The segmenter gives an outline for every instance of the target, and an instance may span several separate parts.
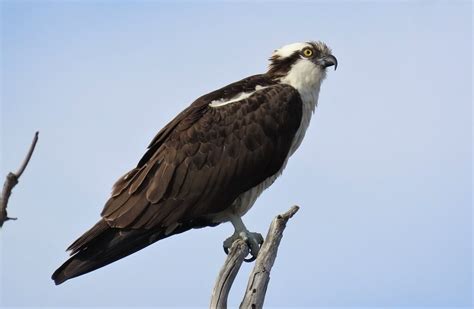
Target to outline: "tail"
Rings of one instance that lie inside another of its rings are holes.
[[[161,239],[171,236],[172,235],[165,235],[164,231],[137,229],[122,229],[112,228],[102,219],[92,228],[72,244],[67,250],[71,250],[72,257],[69,259],[53,273],[52,278],[57,286],[67,280],[87,273],[102,267],[116,261],[137,251]],[[185,230],[175,231],[182,232]]]

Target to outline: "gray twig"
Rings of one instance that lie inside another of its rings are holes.
[[[233,242],[230,251],[220,271],[214,287],[212,293],[210,305],[210,309],[217,308],[227,308],[227,301],[229,292],[236,276],[241,266],[243,261],[249,252],[249,248],[246,242],[242,239],[238,239]]]
[[[254,268],[250,276],[249,281],[245,295],[240,307],[244,309],[251,308],[262,308],[270,276],[270,272],[276,258],[278,247],[282,238],[283,232],[289,219],[298,211],[299,206],[293,206],[285,213],[277,216],[272,222],[265,240],[260,250],[256,260]],[[230,289],[245,257],[249,252],[249,248],[245,241],[237,239],[232,245],[228,256],[218,275],[212,294],[210,309],[218,308],[220,309],[227,308],[227,300]]]
[[[18,183],[20,177],[23,173],[30,160],[35,148],[38,138],[39,132],[37,131],[34,136],[33,140],[31,144],[28,152],[20,167],[16,173],[10,172],[6,177],[3,188],[2,193],[0,197],[0,229],[6,221],[11,220],[17,220],[14,218],[8,217],[7,212],[7,207],[8,201],[13,189]]]
[[[276,258],[279,245],[283,235],[283,232],[289,219],[298,211],[299,207],[297,206],[293,206],[285,213],[277,216],[272,222],[265,240],[256,259],[254,268],[249,277],[249,280],[245,294],[241,304],[239,308],[262,308],[263,305],[268,284],[270,280],[270,273]]]

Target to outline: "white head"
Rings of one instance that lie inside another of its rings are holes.
[[[270,64],[268,74],[273,78],[279,79],[283,83],[289,84],[301,92],[314,91],[319,91],[320,84],[326,75],[326,68],[332,66],[337,67],[337,59],[332,54],[331,50],[323,42],[305,42],[301,43],[295,43],[284,46],[282,48],[275,50],[270,59]]]

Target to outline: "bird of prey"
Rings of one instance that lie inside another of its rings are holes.
[[[52,277],[56,284],[92,271],[125,257],[157,241],[191,229],[217,225],[231,221],[236,232],[223,243],[226,252],[235,239],[242,238],[249,244],[251,260],[255,258],[263,241],[262,235],[248,231],[241,218],[252,206],[260,194],[275,181],[285,167],[288,159],[300,145],[317,103],[321,84],[326,76],[326,68],[333,66],[337,69],[337,59],[323,42],[303,42],[290,44],[274,51],[270,58],[269,70],[265,73],[251,76],[199,97],[172,120],[155,136],[137,166],[124,175],[114,184],[111,196],[105,205],[99,222],[68,247],[71,257],[55,271]]]

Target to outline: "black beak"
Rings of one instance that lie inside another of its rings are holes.
[[[336,71],[338,64],[338,62],[336,57],[332,55],[329,55],[325,56],[320,60],[323,67],[327,68],[328,67],[332,66],[336,67],[334,68]]]

